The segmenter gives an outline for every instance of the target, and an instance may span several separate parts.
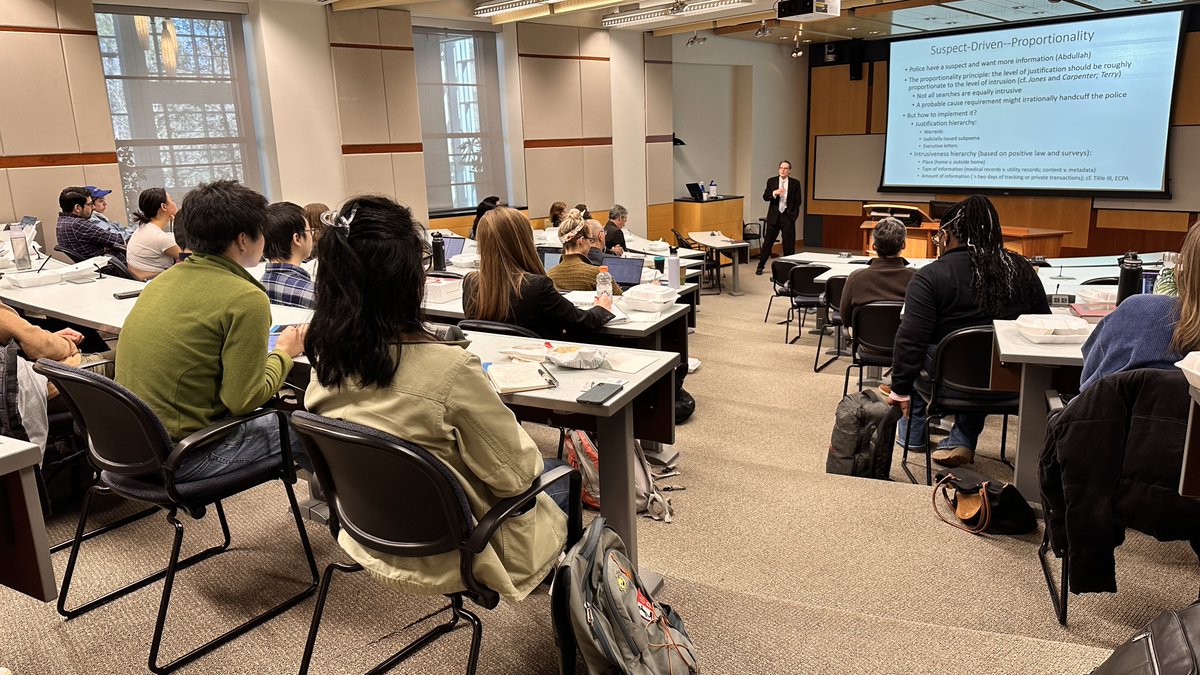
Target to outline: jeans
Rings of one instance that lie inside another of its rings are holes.
[[[277,415],[265,415],[242,425],[218,442],[189,456],[176,472],[176,482],[186,482],[209,478],[238,470],[253,463],[281,453]],[[295,431],[289,429],[289,438],[294,459],[302,465],[311,468]]]
[[[564,477],[552,483],[545,491],[565,513],[570,513],[569,477]],[[548,472],[555,468],[569,465],[566,461],[555,458],[547,458],[543,460],[544,462],[544,472]]]
[[[955,421],[949,436],[938,444],[939,449],[958,447],[964,447],[975,450],[986,421],[986,415],[978,414],[960,414],[955,416]],[[908,429],[912,424],[913,434],[910,449],[925,450],[922,443],[925,439],[923,433],[925,420],[926,403],[915,390],[911,395],[910,418],[900,418],[897,427],[897,443],[902,446],[909,444]],[[925,372],[932,371],[935,346],[931,345],[927,349],[924,364]]]

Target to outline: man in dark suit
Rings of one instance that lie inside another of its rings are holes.
[[[772,251],[776,238],[781,235],[784,255],[792,255],[795,250],[795,224],[799,214],[802,197],[802,189],[799,180],[790,177],[791,165],[790,161],[784,160],[779,164],[777,177],[769,179],[762,198],[769,203],[766,219],[766,227],[763,235],[761,252],[756,274],[761,275]]]

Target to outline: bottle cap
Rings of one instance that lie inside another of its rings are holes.
[[[599,272],[608,272],[608,268],[609,269],[607,265],[602,265],[600,266],[599,267]]]

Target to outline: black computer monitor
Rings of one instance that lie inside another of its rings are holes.
[[[959,202],[938,200],[932,200],[930,204],[929,216],[934,220],[941,221],[947,209]]]
[[[623,257],[610,255],[604,255],[603,264],[608,266],[608,270],[616,284],[623,288],[640,284],[644,260],[640,258]]]

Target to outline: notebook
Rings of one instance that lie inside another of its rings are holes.
[[[445,258],[447,261],[463,252],[466,239],[461,237],[445,237],[443,239],[445,250]]]
[[[487,366],[486,372],[493,386],[499,393],[504,394],[552,388],[558,386],[557,380],[547,369],[543,364],[526,361],[517,361],[510,363],[493,363]]]
[[[641,283],[642,270],[644,266],[644,258],[627,258],[618,256],[604,255],[603,264],[608,266],[608,270],[615,283],[624,289]]]

